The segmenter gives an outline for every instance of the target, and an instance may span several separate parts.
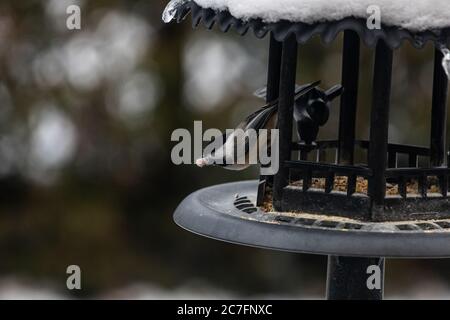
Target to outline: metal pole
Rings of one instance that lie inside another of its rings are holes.
[[[280,73],[281,67],[282,43],[276,40],[271,32],[270,38],[269,55],[268,69],[267,82],[267,91],[266,102],[268,103],[277,99],[279,94]],[[273,186],[273,176],[267,176],[261,175],[259,184],[258,188],[257,201],[257,206],[261,206],[264,201],[264,197],[267,186]]]
[[[293,115],[293,110],[295,91],[297,56],[297,52],[298,46],[295,35],[291,34],[283,43],[281,68],[279,94],[278,120],[279,138],[279,169],[274,178],[273,195],[273,205],[275,210],[282,211],[281,205],[283,189],[288,185],[289,175],[289,169],[285,167],[285,161],[291,160],[292,137]]]
[[[281,66],[282,50],[282,42],[277,41],[272,33],[271,34],[270,40],[269,57],[268,71],[267,82],[267,93],[266,102],[270,102],[273,101],[279,97],[280,79]]]
[[[360,49],[360,42],[359,35],[355,32],[347,29],[344,33],[342,69],[342,86],[344,87],[344,91],[341,97],[339,129],[338,162],[345,165],[353,165],[354,159],[355,128],[356,120],[359,73]]]
[[[441,64],[442,62],[443,55],[439,49],[435,49],[435,53],[433,87],[432,114],[430,150],[430,160],[431,166],[439,167],[445,164],[446,144],[446,131],[447,109],[448,83],[448,79]]]
[[[375,206],[380,207],[384,204],[386,181],[385,174],[387,162],[388,138],[389,115],[393,53],[392,51],[383,40],[379,40],[376,48],[373,81],[372,104],[370,130],[369,165],[373,172],[373,175],[369,181],[369,187],[370,195]]]
[[[385,258],[365,258],[353,257],[333,256],[329,255],[328,260],[327,285],[327,300],[382,300],[384,292],[384,272]]]

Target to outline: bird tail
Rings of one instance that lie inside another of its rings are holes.
[[[329,102],[333,100],[339,96],[341,95],[344,90],[345,89],[341,86],[343,85],[336,85],[326,91],[325,94]]]

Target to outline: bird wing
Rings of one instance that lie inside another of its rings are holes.
[[[246,117],[246,119],[237,127],[243,129],[247,128],[251,128],[258,129],[264,128],[271,116],[272,116],[273,112],[277,111],[278,105],[278,99],[265,105],[253,113]],[[296,86],[295,99],[296,100],[308,93],[320,84],[321,81],[317,81],[313,83],[300,86],[298,85]],[[248,124],[253,123],[253,125],[249,127]]]
[[[262,87],[256,90],[253,94],[255,97],[260,98],[266,100],[267,98],[267,86],[263,87]],[[302,86],[298,85],[296,85],[296,92],[300,91]]]
[[[315,87],[319,85],[321,81],[317,81],[311,84],[301,85],[296,85],[295,91],[295,95],[301,94],[302,95],[306,93],[302,91],[310,87],[310,86]],[[266,86],[256,90],[253,94],[256,97],[266,100],[267,96],[267,88]],[[278,98],[273,102],[277,103]]]
[[[296,91],[295,97],[295,101],[311,91],[318,86],[321,82],[320,80],[310,84],[306,84],[301,86],[300,85],[298,91]]]

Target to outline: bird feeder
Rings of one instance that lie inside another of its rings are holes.
[[[195,192],[184,200],[175,211],[174,220],[182,227],[198,234],[234,243],[286,251],[329,255],[327,290],[328,299],[382,299],[384,286],[377,288],[367,288],[368,266],[376,266],[384,273],[384,258],[433,258],[450,256],[450,202],[448,196],[450,170],[446,142],[447,96],[448,80],[445,69],[450,55],[446,47],[450,34],[450,29],[443,25],[427,26],[416,24],[413,17],[408,20],[410,27],[391,21],[377,29],[369,29],[363,16],[358,17],[344,12],[340,19],[315,19],[302,12],[301,1],[285,19],[276,15],[267,3],[252,11],[241,13],[226,1],[219,7],[205,5],[208,0],[172,1],[166,13],[166,20],[175,19],[178,23],[191,13],[194,28],[202,24],[210,30],[215,25],[224,32],[233,29],[242,36],[252,29],[257,38],[270,37],[266,100],[278,102],[279,155],[280,169],[274,176],[261,176],[259,180],[239,182],[214,186]],[[293,109],[296,90],[297,48],[318,34],[325,44],[333,42],[341,31],[343,35],[342,72],[340,103],[339,132],[335,140],[320,141],[314,128],[299,129],[298,139],[293,139]],[[394,50],[400,47],[408,39],[417,50],[430,41],[435,47],[433,86],[431,106],[431,137],[429,146],[420,146],[389,143],[388,138],[391,88],[392,69]],[[369,140],[356,140],[355,135],[361,43],[374,50],[374,60]],[[365,161],[356,164],[354,154],[358,151],[367,154]],[[407,158],[407,165],[400,166],[399,157]],[[419,165],[419,158],[425,159],[428,166]],[[330,153],[336,155],[330,160],[323,155]],[[317,0],[317,11],[323,2]]]

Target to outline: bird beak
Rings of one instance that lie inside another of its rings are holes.
[[[197,166],[201,168],[207,166],[208,164],[208,162],[206,158],[199,158],[201,159],[197,159],[195,163],[196,163]]]

